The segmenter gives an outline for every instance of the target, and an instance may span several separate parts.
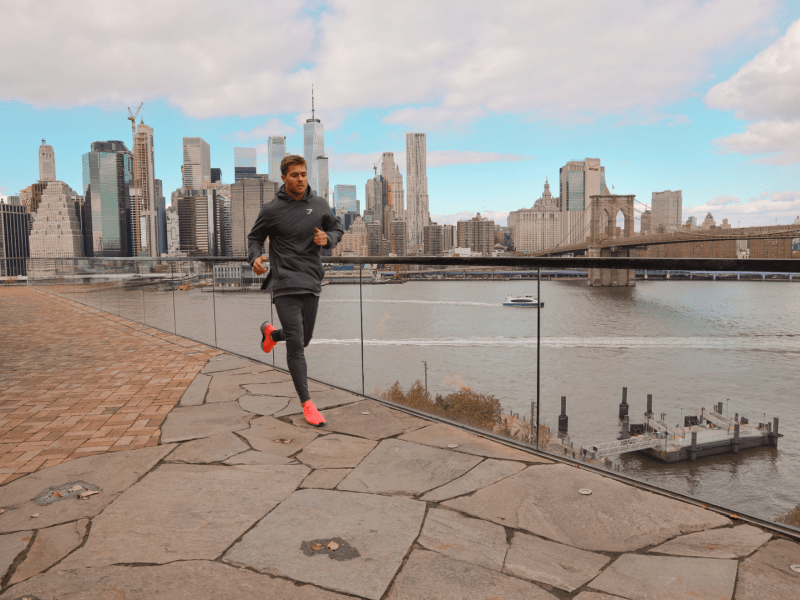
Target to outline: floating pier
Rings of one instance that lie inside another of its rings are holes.
[[[647,410],[642,424],[630,424],[627,412],[627,389],[623,387],[623,401],[620,407],[620,434],[617,440],[583,447],[581,451],[591,458],[602,459],[614,457],[629,452],[643,452],[668,463],[701,458],[726,453],[734,453],[761,446],[777,446],[778,440],[783,435],[779,433],[779,420],[776,416],[772,422],[752,424],[744,417],[740,419],[738,414],[732,419],[724,415],[722,401],[712,409],[701,408],[699,414],[685,416],[683,426],[668,423],[664,413],[658,419],[652,412],[652,395],[647,396]]]

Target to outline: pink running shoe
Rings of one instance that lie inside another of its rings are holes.
[[[310,399],[303,404],[303,413],[307,422],[311,425],[319,427],[325,424],[325,420],[321,413],[317,409]]]
[[[262,337],[262,350],[267,353],[271,352],[271,351],[277,343],[271,339],[271,333],[277,330],[268,322],[264,322],[261,327]]]

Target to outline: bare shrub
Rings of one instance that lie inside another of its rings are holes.
[[[789,511],[785,514],[781,516],[776,519],[777,521],[796,527],[800,527],[800,503],[795,508]]]
[[[532,422],[524,421],[512,415],[501,415],[500,423],[495,428],[495,433],[520,441],[536,445],[536,438],[534,428]],[[542,449],[546,448],[551,439],[551,430],[548,424],[544,423],[540,423],[539,428],[539,447]],[[534,433],[533,437],[530,436],[533,431]]]

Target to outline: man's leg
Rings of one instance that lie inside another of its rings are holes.
[[[307,367],[304,354],[304,323],[303,314],[304,296],[291,295],[275,297],[274,303],[283,329],[272,331],[271,337],[275,342],[285,341],[287,349],[287,363],[297,394],[302,404],[310,399],[307,383]]]

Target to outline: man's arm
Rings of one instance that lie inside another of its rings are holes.
[[[339,222],[335,217],[326,202],[327,211],[323,217],[322,228],[325,232],[328,238],[328,244],[322,247],[328,249],[335,247],[340,241],[344,233]]]
[[[268,218],[267,203],[260,208],[259,214],[253,227],[248,235],[248,261],[252,266],[256,259],[264,254],[264,243],[268,236]]]

